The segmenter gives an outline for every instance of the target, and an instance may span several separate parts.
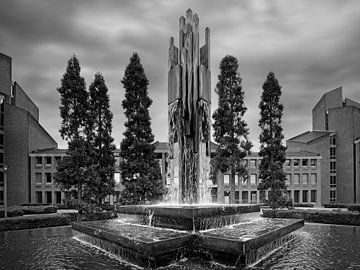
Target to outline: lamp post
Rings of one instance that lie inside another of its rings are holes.
[[[7,219],[7,173],[8,167],[7,165],[3,165],[4,177],[4,218]]]

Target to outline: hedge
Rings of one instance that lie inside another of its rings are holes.
[[[11,207],[7,209],[7,216],[10,217],[22,216],[24,213],[22,209],[23,208],[15,207]],[[0,218],[4,218],[4,209],[0,209]]]
[[[338,211],[321,210],[305,209],[296,209],[290,210],[280,209],[276,210],[268,209],[262,209],[262,217],[275,218],[292,218],[303,219],[308,222],[321,223],[332,224],[347,225],[351,225],[360,226],[360,212],[351,212],[346,210]]]
[[[349,205],[348,208],[349,211],[355,211],[360,212],[360,204],[351,204],[353,205]]]
[[[29,229],[45,227],[62,226],[69,225],[73,222],[77,220],[78,213],[67,213],[61,214],[58,213],[54,214],[46,214],[34,215],[22,216],[13,218],[5,219],[0,220],[0,231],[12,230]],[[107,219],[116,218],[118,214],[114,211],[108,211],[104,212],[100,212],[90,215],[82,215],[82,221],[102,220]]]

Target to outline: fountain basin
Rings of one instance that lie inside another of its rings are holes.
[[[255,220],[204,232],[199,235],[199,246],[207,252],[211,254],[212,259],[226,265],[242,267],[250,265],[260,260],[278,248],[283,246],[294,238],[292,232],[304,226],[304,220],[294,219],[272,219],[260,218]]]
[[[209,205],[142,205],[120,206],[116,207],[119,214],[132,215],[136,220],[136,222],[164,228],[170,228],[179,230],[194,231],[206,230],[212,228],[217,228],[245,221],[247,220],[247,213],[260,212],[260,206],[252,204],[229,204],[213,204]]]
[[[193,236],[187,233],[178,231],[157,228],[132,224],[121,223],[116,220],[107,220],[105,221],[95,221],[76,223],[72,223],[72,228],[81,233],[76,236],[78,240],[88,243],[104,250],[125,260],[143,267],[155,268],[161,266],[167,265],[173,261],[180,258],[185,251],[186,246],[191,240]]]

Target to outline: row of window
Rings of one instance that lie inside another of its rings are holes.
[[[291,174],[286,174],[286,184],[287,186],[296,185],[300,185],[300,174],[295,174],[297,173],[293,174],[293,180]],[[313,173],[311,174],[310,175],[310,185],[315,186],[317,185],[317,174]],[[303,173],[302,176],[302,185],[309,185],[309,174],[305,173]]]
[[[36,203],[42,203],[53,204],[53,203],[57,204],[61,204],[61,192],[59,191],[51,192],[53,191],[44,191],[46,192],[40,191],[36,191],[35,193],[35,197]],[[54,194],[54,198],[53,197],[53,192]],[[42,195],[45,194],[45,197]],[[53,202],[53,198],[54,200]]]
[[[294,190],[293,192],[293,196],[292,198],[291,191],[288,191],[288,195],[290,199],[293,199],[294,203],[306,203],[310,202],[312,203],[316,203],[317,199],[317,190],[302,190],[302,201],[300,201],[300,190]],[[309,197],[310,194],[310,199]]]
[[[41,173],[35,173],[35,185],[42,185],[43,181],[43,174]],[[45,180],[46,184],[52,184],[52,173],[48,172],[46,172],[45,175]]]
[[[315,186],[317,185],[317,174],[315,173],[310,174],[304,173],[302,175],[302,185],[309,185],[309,175],[310,177],[310,185]],[[293,174],[293,180],[291,174],[286,174],[286,184],[287,186],[296,185],[300,185],[300,174]],[[250,174],[250,185],[253,186],[257,186],[258,182],[258,178],[256,174]],[[229,186],[230,176],[229,174],[224,174],[224,186]],[[240,177],[241,185],[246,186],[249,184],[248,179],[243,177]],[[238,175],[235,175],[235,186],[239,186],[239,179]]]
[[[35,163],[37,167],[42,166],[43,164],[43,157],[39,156],[35,157]],[[52,164],[52,158],[51,156],[48,156],[44,157],[45,162],[45,166],[51,166]],[[61,156],[55,156],[54,159],[55,159],[55,163],[57,163],[60,159],[61,161]]]
[[[311,168],[316,168],[317,166],[317,159],[286,159],[284,165],[288,167],[292,167],[290,166],[296,167],[300,167],[300,163],[302,166],[307,168],[310,165]],[[246,158],[243,162],[244,166],[247,167],[250,165],[250,168],[256,168],[260,160],[254,159],[246,160]]]
[[[42,185],[43,181],[43,173],[35,173],[35,185],[39,185],[38,186]],[[44,173],[45,177],[45,183],[50,185],[51,183],[52,185],[52,173],[50,172],[46,172]],[[120,173],[116,173],[118,172],[114,173],[114,178],[115,184],[120,184]],[[0,187],[3,180],[3,175],[1,171],[0,174]]]
[[[293,193],[293,197],[292,195],[290,190],[289,189],[288,193],[289,199],[293,199],[294,203],[316,203],[317,201],[317,190],[294,190]],[[243,203],[252,203],[263,202],[265,199],[265,191],[260,191],[259,194],[259,199],[257,191],[242,191],[241,194],[241,198],[238,196],[240,196],[240,192],[239,191],[235,191],[234,193],[235,197],[235,203],[240,203],[240,201]],[[224,191],[224,199],[225,203],[229,203],[230,201],[230,192],[228,191]],[[300,198],[300,192],[302,192],[302,197],[300,201]],[[213,197],[213,202],[215,199],[213,195]]]
[[[290,167],[292,166],[296,168],[300,167],[300,163],[302,167],[308,168],[309,166],[314,169],[317,167],[317,159],[286,159],[284,164],[286,167]]]

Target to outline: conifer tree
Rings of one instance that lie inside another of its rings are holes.
[[[125,187],[121,195],[123,204],[140,204],[158,200],[162,197],[164,190],[159,163],[155,155],[154,136],[152,132],[149,112],[148,110],[152,102],[148,95],[147,87],[148,81],[145,74],[138,55],[135,52],[130,59],[130,62],[126,69],[122,82],[125,89],[125,98],[122,103],[127,119],[125,124],[126,130],[124,133],[125,138],[121,141],[121,156],[122,160],[120,164],[122,182]]]
[[[68,144],[67,156],[57,164],[57,172],[54,176],[55,182],[59,184],[62,189],[73,189],[77,190],[78,196],[78,200],[79,206],[83,195],[83,189],[85,184],[88,180],[91,173],[89,166],[91,159],[89,155],[89,145],[86,139],[86,126],[88,110],[88,94],[86,90],[84,78],[80,76],[80,64],[75,55],[68,62],[66,71],[61,80],[61,86],[57,89],[60,94],[61,98],[60,114],[62,118],[60,133],[63,139],[67,140]]]
[[[213,114],[214,124],[213,123],[215,141],[218,143],[218,148],[215,156],[212,161],[213,165],[216,170],[220,170],[224,173],[230,170],[230,203],[235,203],[235,198],[234,194],[235,186],[235,174],[246,178],[247,171],[242,161],[245,156],[249,154],[252,145],[248,138],[249,131],[246,122],[243,117],[247,109],[244,104],[244,93],[241,84],[241,78],[238,72],[238,62],[236,58],[232,56],[225,56],[220,63],[220,74],[218,77],[218,82],[215,90],[219,97],[218,102],[218,107]]]
[[[92,193],[98,203],[101,203],[104,197],[113,193],[114,191],[114,181],[113,177],[115,161],[113,151],[116,149],[113,143],[114,139],[111,135],[112,131],[112,121],[113,115],[110,109],[108,90],[103,77],[100,73],[96,73],[94,81],[89,88],[89,112],[87,128],[88,129],[87,134],[88,140],[92,148],[92,161],[95,173],[92,178],[87,187],[89,192]]]
[[[286,188],[285,181],[285,174],[283,169],[283,165],[286,158],[285,154],[286,148],[282,143],[284,137],[282,131],[281,120],[283,112],[283,105],[280,104],[281,88],[273,72],[269,72],[266,80],[263,85],[263,91],[259,105],[260,111],[260,116],[259,125],[261,129],[260,140],[261,147],[260,150],[259,155],[262,159],[259,166],[260,173],[259,177],[261,181],[257,188],[260,190],[268,190],[268,196],[270,205],[273,209],[285,204],[285,193]]]

